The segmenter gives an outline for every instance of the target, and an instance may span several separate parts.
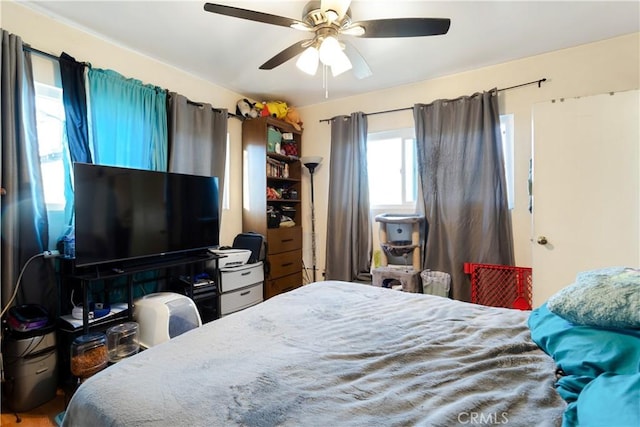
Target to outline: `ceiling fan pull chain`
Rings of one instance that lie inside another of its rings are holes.
[[[329,97],[328,84],[328,66],[325,64],[323,64],[323,87],[325,90],[325,99],[328,99]]]

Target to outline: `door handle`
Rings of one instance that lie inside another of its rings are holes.
[[[537,243],[541,245],[546,245],[548,242],[547,238],[544,236],[539,236],[537,239]]]

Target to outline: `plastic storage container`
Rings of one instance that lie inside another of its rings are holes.
[[[100,371],[107,366],[108,362],[107,339],[104,333],[96,332],[80,336],[74,339],[71,345],[71,371],[73,375],[82,379],[89,377]]]
[[[138,333],[139,327],[138,323],[134,322],[127,322],[109,328],[106,332],[107,339],[108,359],[110,363],[115,363],[123,359],[138,353],[139,349]]]

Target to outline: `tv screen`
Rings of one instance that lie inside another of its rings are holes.
[[[80,163],[74,163],[75,227],[75,263],[78,267],[140,258],[185,253],[219,245],[219,199],[218,178]]]

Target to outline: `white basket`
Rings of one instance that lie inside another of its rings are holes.
[[[423,289],[423,293],[444,297],[448,297],[450,288],[451,278],[448,273],[428,270],[423,270],[420,275],[422,280]]]

